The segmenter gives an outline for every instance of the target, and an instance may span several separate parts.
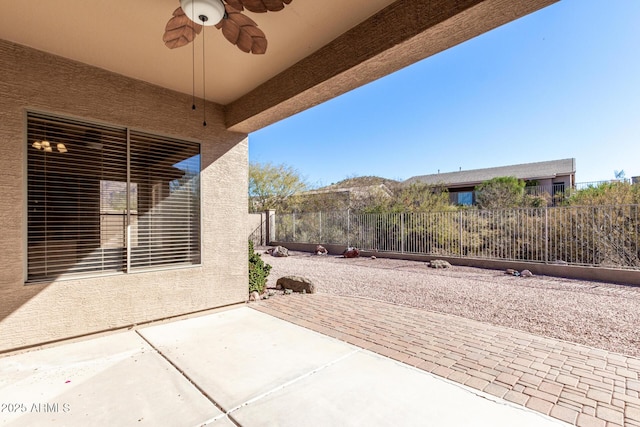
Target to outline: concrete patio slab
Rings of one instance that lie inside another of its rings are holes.
[[[217,427],[237,427],[236,423],[230,420],[230,418],[225,413],[221,416],[215,417],[202,423],[198,424],[198,426]]]
[[[133,331],[129,331],[36,351],[0,358],[0,424],[13,427],[59,425],[71,427],[80,426],[145,426],[177,426],[194,425],[223,414],[160,355]]]
[[[538,427],[567,425],[543,415],[487,395],[482,395],[414,368],[368,351],[361,350],[293,383],[242,407],[230,414],[240,425],[263,426],[380,426],[403,425],[407,426],[488,427]]]
[[[214,314],[140,329],[139,333],[224,409],[228,411],[249,400],[355,351],[356,347],[315,332],[302,328],[245,307]]]
[[[566,424],[530,409],[453,382],[356,346],[251,309],[243,307],[180,320],[0,358],[0,425],[5,426],[140,426],[144,425],[229,427],[234,426],[362,426],[392,425],[477,426],[557,426]]]
[[[240,308],[206,316],[140,329],[139,333],[164,355],[239,424],[244,426],[357,425],[426,425],[533,426],[556,426],[565,424],[527,409],[453,383],[346,343],[247,308]],[[217,417],[205,425],[217,425]]]

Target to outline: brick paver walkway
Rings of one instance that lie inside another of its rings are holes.
[[[640,359],[597,349],[453,316],[365,299],[316,294],[312,295],[294,294],[277,296],[249,305],[254,309],[411,365],[421,369],[576,425],[610,427],[619,426],[640,427]]]

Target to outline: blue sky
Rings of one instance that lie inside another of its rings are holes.
[[[251,134],[249,138],[249,157],[252,162],[284,164],[294,167],[314,186],[328,185],[348,177],[370,175],[402,180],[418,175],[567,158],[576,158],[578,182],[614,179],[614,170],[624,170],[627,177],[640,176],[640,0],[563,0],[555,4],[355,90]]]

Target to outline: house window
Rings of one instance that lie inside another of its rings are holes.
[[[195,143],[151,135],[122,128],[91,124],[29,112],[27,120],[28,230],[27,281],[51,280],[62,276],[103,274],[200,263],[200,145]]]
[[[470,192],[458,192],[457,195],[457,204],[460,205],[467,206],[471,206],[473,203],[473,192],[469,191]]]

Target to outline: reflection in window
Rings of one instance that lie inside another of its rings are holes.
[[[127,210],[127,183],[118,181],[109,181],[103,180],[100,184],[100,217],[101,247],[106,248],[122,248],[126,247]],[[137,184],[132,182],[130,198],[131,204],[129,220],[133,226],[133,231],[137,222]],[[131,246],[137,246],[137,235],[132,232],[131,239]]]
[[[457,193],[457,204],[460,205],[467,206],[471,206],[473,203],[473,192],[469,191],[470,192],[461,192]]]
[[[34,113],[28,113],[27,127],[28,199],[28,281],[47,280],[70,274],[99,274],[157,267],[200,264],[200,144],[136,132],[121,128],[91,124]]]

